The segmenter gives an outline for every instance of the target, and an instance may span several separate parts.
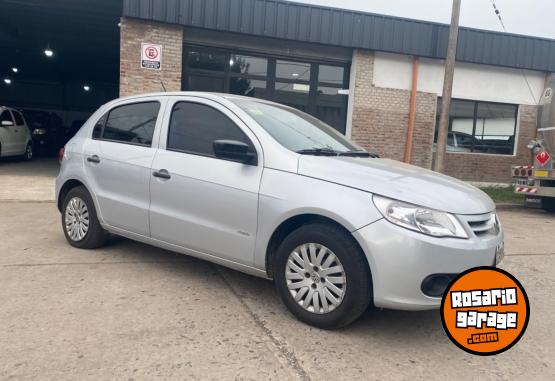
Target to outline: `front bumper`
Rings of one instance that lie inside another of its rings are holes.
[[[365,252],[372,274],[374,303],[376,307],[406,310],[422,310],[439,308],[442,298],[426,296],[422,290],[422,282],[429,276],[435,274],[457,274],[474,267],[483,266],[494,266],[496,261],[496,253],[503,243],[503,233],[474,236],[468,239],[442,238],[436,238],[402,228],[383,219],[356,231],[353,234]]]

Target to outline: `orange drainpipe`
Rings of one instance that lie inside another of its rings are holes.
[[[410,163],[412,158],[413,142],[414,129],[416,116],[416,103],[417,91],[418,79],[419,61],[418,57],[413,57],[412,74],[412,83],[410,103],[408,124],[406,142],[404,154],[404,162]]]

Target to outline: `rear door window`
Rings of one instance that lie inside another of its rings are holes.
[[[151,146],[153,136],[160,107],[160,103],[156,101],[151,102],[147,102],[128,104],[114,108],[109,113],[101,134],[101,139],[112,141],[138,145]],[[93,131],[93,136],[98,133],[98,122]]]
[[[12,122],[13,124],[13,120],[11,114],[9,110],[5,110],[1,113],[0,114],[0,123],[1,123],[5,121]]]

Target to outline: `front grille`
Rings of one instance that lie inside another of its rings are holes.
[[[468,225],[473,233],[478,237],[490,234],[491,235],[497,235],[499,232],[499,224],[495,213],[486,213],[488,214],[476,215],[466,215],[462,217]]]

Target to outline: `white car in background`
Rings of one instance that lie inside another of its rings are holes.
[[[0,157],[15,156],[21,156],[27,161],[32,160],[33,156],[32,138],[29,129],[25,120],[21,113],[14,109],[3,106],[0,106]]]

